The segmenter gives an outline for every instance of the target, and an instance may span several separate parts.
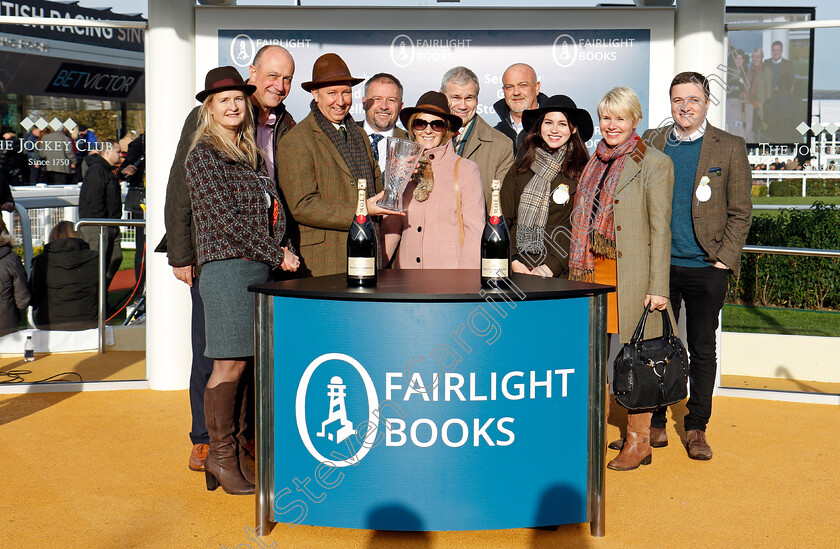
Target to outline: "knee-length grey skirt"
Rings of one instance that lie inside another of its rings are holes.
[[[206,346],[205,355],[209,358],[224,359],[254,356],[254,320],[255,294],[247,291],[248,285],[268,282],[270,267],[264,263],[237,258],[209,262],[203,265],[199,279],[199,289],[205,311]]]

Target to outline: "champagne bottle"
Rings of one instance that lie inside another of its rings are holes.
[[[357,184],[358,188],[358,202],[356,214],[350,227],[347,242],[347,286],[375,286],[377,281],[376,264],[376,254],[377,250],[375,230],[367,209],[366,179],[359,179]]]
[[[498,282],[502,278],[509,278],[510,268],[510,239],[509,232],[502,214],[500,202],[500,194],[501,184],[499,180],[493,180],[491,186],[492,193],[490,214],[487,218],[481,242],[481,282],[483,287],[495,287],[490,281]]]

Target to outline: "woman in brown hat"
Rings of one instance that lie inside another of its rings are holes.
[[[382,222],[382,232],[385,239],[387,256],[391,257],[399,244],[395,262],[395,268],[458,269],[477,269],[480,265],[480,242],[485,220],[485,201],[477,164],[457,156],[451,140],[461,125],[461,117],[451,114],[446,97],[441,92],[429,91],[421,96],[415,107],[404,108],[400,114],[400,120],[409,133],[409,138],[425,148],[423,160],[416,176],[407,186],[404,198],[406,216],[387,215]]]
[[[573,100],[564,95],[556,95],[547,99],[541,108],[523,111],[522,122],[526,133],[515,163],[505,178],[500,195],[502,210],[511,233],[511,266],[514,272],[551,277],[557,277],[567,272],[571,216],[578,179],[589,157],[585,143],[593,135],[593,122],[588,112],[577,107]]]
[[[294,271],[298,265],[298,258],[289,248],[284,210],[277,190],[269,177],[255,141],[253,115],[248,98],[256,88],[245,83],[234,67],[221,67],[209,71],[205,80],[205,89],[195,97],[201,102],[198,125],[187,161],[187,178],[195,223],[197,264],[200,269],[199,288],[205,309],[206,345],[205,355],[214,359],[214,366],[205,391],[205,414],[210,443],[205,469],[207,490],[215,490],[220,484],[226,492],[233,494],[254,494],[253,475],[244,462],[244,420],[246,407],[244,386],[239,388],[239,378],[253,354],[253,298],[247,291],[248,285],[267,282],[272,268]]]

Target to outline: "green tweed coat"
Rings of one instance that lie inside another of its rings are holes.
[[[358,194],[356,182],[347,165],[329,138],[318,126],[311,112],[307,117],[288,132],[277,151],[275,158],[278,181],[294,220],[299,224],[300,238],[300,255],[304,266],[314,277],[346,272],[346,252],[347,234],[357,206]],[[381,173],[374,159],[368,137],[361,132],[367,145],[366,154],[375,174],[375,182],[368,182],[368,189],[373,183],[376,193],[382,190]]]
[[[673,164],[668,156],[651,147],[646,147],[641,139],[628,157],[616,187],[614,203],[614,214],[616,245],[619,334],[622,343],[629,342],[643,311],[644,298],[648,294],[669,297],[671,236],[670,225],[673,185]],[[649,315],[644,334],[645,339],[660,337],[662,330],[661,315],[657,313]],[[668,310],[675,332],[676,324],[669,302]]]
[[[703,176],[708,177],[712,195],[708,201],[702,202],[694,198],[692,202],[692,219],[695,236],[711,264],[719,260],[737,274],[739,270],[741,255],[750,228],[752,203],[751,194],[752,176],[744,139],[721,130],[707,123],[694,180],[695,193]],[[647,130],[642,139],[651,146],[664,151],[667,137],[673,132],[673,125],[654,130]]]

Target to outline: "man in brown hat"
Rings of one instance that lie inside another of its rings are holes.
[[[368,137],[349,115],[352,104],[352,87],[364,80],[352,76],[344,61],[337,54],[329,53],[318,58],[313,67],[311,81],[301,84],[303,89],[312,93],[311,113],[290,131],[276,157],[278,182],[300,231],[300,255],[306,271],[314,277],[346,272],[347,235],[356,207],[358,197],[356,183],[360,178],[368,181],[368,211],[371,216],[389,213],[375,204],[379,196],[372,196],[382,190],[381,173],[374,157]]]
[[[186,182],[186,159],[198,123],[199,105],[186,118],[170,171],[166,196],[165,213],[166,235],[155,251],[166,252],[175,277],[190,286],[192,305],[192,337],[193,357],[190,380],[190,398],[192,421],[190,436],[193,445],[188,468],[197,471],[203,471],[209,443],[204,414],[204,390],[213,368],[213,361],[203,355],[205,344],[205,326],[203,305],[198,289],[195,268],[195,239],[191,205]],[[294,61],[287,49],[269,44],[258,51],[249,70],[248,84],[255,86],[256,91],[250,96],[256,128],[256,139],[276,184],[276,171],[271,168],[281,138],[296,124],[282,103],[290,90],[295,68]],[[222,67],[210,72],[221,82],[237,72],[233,67]],[[294,226],[287,221],[287,229],[296,245]],[[208,89],[214,82],[205,82]]]

